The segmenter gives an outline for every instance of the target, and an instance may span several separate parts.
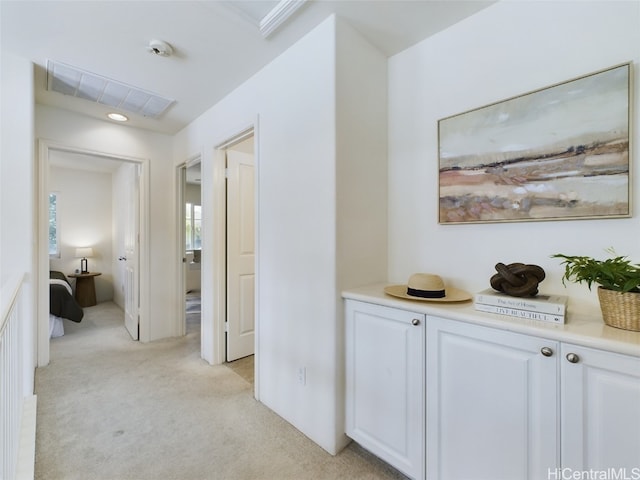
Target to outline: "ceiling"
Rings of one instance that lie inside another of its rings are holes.
[[[212,1],[165,0],[119,1],[60,1],[0,0],[1,40],[2,49],[30,59],[36,66],[36,102],[103,119],[113,109],[99,103],[47,90],[47,60],[58,62],[174,101],[158,119],[129,113],[127,125],[167,134],[175,134],[245,81],[333,13],[344,18],[387,56],[393,55],[473,14],[495,2],[478,0],[356,0],[344,1],[308,0],[266,39],[259,30],[260,20],[279,4],[300,3],[289,1]],[[168,42],[174,53],[166,58],[149,52],[149,44],[154,38]]]

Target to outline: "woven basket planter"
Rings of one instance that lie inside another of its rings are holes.
[[[610,326],[617,328],[634,331],[640,331],[640,293],[634,292],[627,292],[623,293],[598,287],[598,295],[603,316],[604,323]]]

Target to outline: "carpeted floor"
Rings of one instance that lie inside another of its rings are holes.
[[[186,316],[187,332],[200,328],[201,316],[201,295],[200,290],[192,290],[186,293]],[[252,355],[225,364],[236,373],[249,382],[253,384],[254,380],[254,356]]]
[[[353,443],[337,456],[331,456],[281,418],[253,398],[251,384],[225,365],[209,366],[199,356],[200,328],[189,328],[185,337],[143,344],[131,340],[123,325],[121,311],[113,303],[103,303],[85,309],[85,317],[80,324],[65,321],[65,336],[51,340],[51,364],[36,371],[36,391],[38,399],[35,478],[39,480],[267,480],[400,479],[404,477]]]
[[[254,380],[254,356],[253,355],[246,357],[227,363],[226,366],[233,370],[236,373],[250,383],[253,384]]]

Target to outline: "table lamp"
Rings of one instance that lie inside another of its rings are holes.
[[[93,257],[93,249],[90,247],[84,247],[82,248],[76,248],[75,253],[75,258],[81,258],[81,266],[80,273],[88,273],[88,266],[87,257]]]

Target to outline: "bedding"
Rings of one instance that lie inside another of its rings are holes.
[[[60,337],[64,335],[64,326],[63,319],[50,313],[49,318],[49,326],[50,338],[55,338]]]
[[[71,287],[66,277],[62,272],[50,271],[50,314],[57,317],[66,318],[75,322],[80,322],[84,315],[83,309],[76,301],[72,293]]]

